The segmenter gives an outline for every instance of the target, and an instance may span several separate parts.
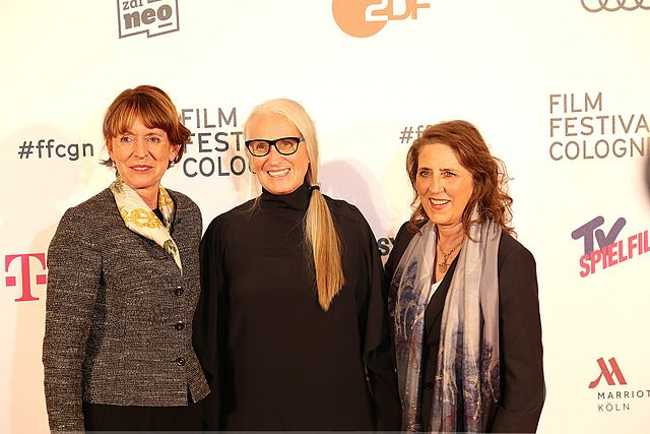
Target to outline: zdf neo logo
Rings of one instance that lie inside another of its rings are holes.
[[[399,21],[409,19],[418,19],[418,9],[430,9],[430,2],[417,0],[333,0],[332,7],[333,16],[338,26],[346,33],[352,36],[361,38],[371,36],[379,32],[390,21]]]
[[[117,0],[119,38],[124,38],[142,33],[146,33],[147,37],[151,37],[177,31],[179,30],[178,5],[178,0]]]

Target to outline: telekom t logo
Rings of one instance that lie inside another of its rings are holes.
[[[17,302],[32,301],[40,299],[32,295],[31,276],[31,269],[30,265],[34,262],[29,260],[34,257],[40,266],[40,270],[45,271],[46,268],[45,253],[30,253],[28,254],[23,254],[5,255],[5,272],[8,272],[12,263],[17,262],[20,268],[21,281],[22,285],[22,296],[14,300]],[[17,285],[16,276],[5,276],[5,283],[7,287],[13,287]],[[42,285],[47,283],[47,275],[43,273],[35,276],[37,285]],[[19,259],[19,261],[14,260]]]
[[[589,388],[592,389],[596,387],[599,383],[603,377],[609,386],[616,385],[616,380],[619,385],[626,385],[627,383],[621,371],[615,358],[613,357],[608,360],[610,367],[608,367],[604,359],[602,357],[597,360],[597,362],[601,371],[598,377],[589,384]]]
[[[598,243],[599,249],[605,248],[616,241],[627,221],[622,217],[618,218],[607,234],[606,232],[598,228],[604,224],[604,219],[602,216],[598,216],[573,231],[571,235],[574,241],[584,237],[584,254],[586,255],[591,254],[594,250],[594,239]]]

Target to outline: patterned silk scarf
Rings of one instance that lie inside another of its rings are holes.
[[[158,207],[163,217],[163,223],[145,203],[135,190],[130,187],[119,177],[111,184],[110,189],[114,197],[121,216],[127,228],[153,241],[160,246],[171,256],[182,273],[182,265],[178,249],[170,234],[171,225],[174,218],[175,206],[168,192],[161,186],[159,190],[158,201]]]
[[[422,421],[420,409],[422,385],[422,359],[425,313],[434,291],[431,284],[434,270],[434,253],[436,249],[436,233],[434,225],[428,221],[413,238],[401,259],[391,283],[391,293],[396,294],[394,315],[395,339],[399,388],[403,412],[403,429],[410,431],[453,432],[485,432],[500,396],[499,361],[499,309],[497,259],[501,228],[489,221],[482,224],[474,224],[470,229],[470,236],[463,244],[446,298],[442,316],[440,343],[433,393],[430,421]],[[458,426],[459,419],[464,426]],[[473,217],[477,217],[475,209]]]

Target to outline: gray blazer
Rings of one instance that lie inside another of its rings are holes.
[[[176,208],[171,234],[178,246],[183,267],[182,276],[172,257],[153,242],[129,230],[121,219],[112,193],[107,189],[87,201],[66,211],[49,246],[45,336],[43,346],[44,382],[49,424],[52,431],[84,430],[82,401],[100,404],[143,406],[181,406],[202,400],[210,391],[192,345],[192,318],[200,294],[199,267],[199,245],[202,229],[201,214],[196,204],[183,194],[169,191]]]

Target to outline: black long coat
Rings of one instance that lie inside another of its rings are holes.
[[[319,306],[311,262],[304,244],[303,221],[311,194],[308,186],[304,185],[290,195],[276,196],[265,191],[255,204],[251,200],[214,219],[204,235],[201,248],[201,260],[203,293],[195,321],[195,344],[199,353],[207,356],[202,362],[215,395],[206,401],[206,428],[232,430],[368,431],[378,427],[385,430],[399,430],[400,410],[393,356],[390,345],[385,294],[382,289],[382,268],[375,239],[366,221],[357,209],[345,201],[326,199],[342,244],[342,261],[346,282],[326,312]]]

